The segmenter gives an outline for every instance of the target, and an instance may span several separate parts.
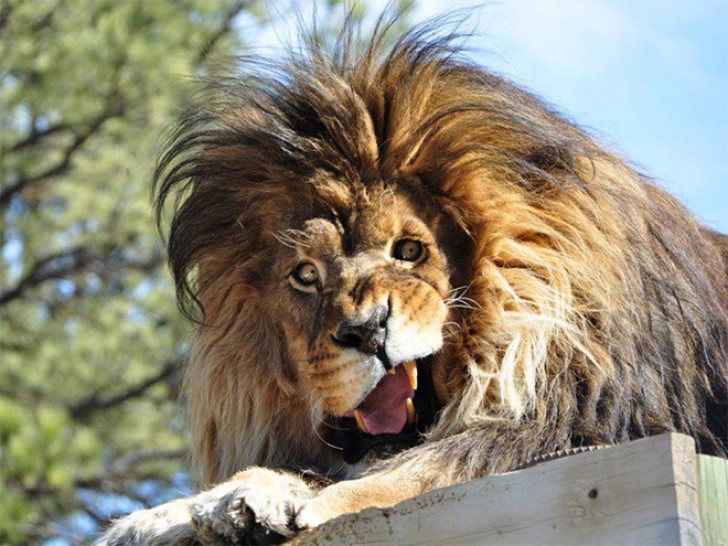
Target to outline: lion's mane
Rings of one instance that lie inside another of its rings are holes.
[[[453,37],[441,38],[428,27],[421,27],[388,46],[381,30],[368,46],[359,46],[350,28],[328,56],[314,40],[282,60],[242,59],[237,74],[210,82],[171,138],[157,170],[160,215],[169,196],[178,195],[169,238],[169,255],[182,305],[201,322],[186,371],[196,466],[205,482],[215,482],[250,464],[332,471],[342,466],[311,430],[310,401],[300,398],[292,359],[260,288],[266,283],[269,251],[284,219],[307,213],[296,194],[303,185],[317,185],[318,196],[336,192],[317,175],[323,172],[365,185],[373,178],[406,180],[423,188],[459,225],[469,242],[455,265],[467,287],[453,336],[448,338],[448,363],[433,370],[435,384],[445,404],[425,441],[454,438],[450,461],[460,461],[466,475],[507,470],[534,453],[571,445],[620,442],[669,430],[691,434],[701,451],[725,456],[728,443],[728,291],[725,238],[701,226],[678,202],[543,101],[463,59]],[[464,454],[484,447],[467,446],[468,431],[492,421],[509,422],[519,443],[502,442],[486,463],[464,462]]]

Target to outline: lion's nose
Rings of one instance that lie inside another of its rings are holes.
[[[388,308],[385,304],[376,307],[369,319],[362,323],[361,322],[355,323],[348,321],[342,321],[339,325],[334,336],[335,342],[341,346],[349,348],[354,348],[366,354],[377,354],[384,345],[386,338],[386,322],[388,315]]]

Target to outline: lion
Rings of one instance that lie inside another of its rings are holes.
[[[157,210],[161,219],[171,198],[175,200],[168,242],[169,258],[181,306],[198,325],[186,372],[194,467],[206,491],[117,520],[99,544],[203,544],[276,542],[344,514],[375,506],[386,507],[436,488],[515,469],[540,455],[575,447],[611,445],[672,430],[692,436],[699,451],[724,457],[728,454],[728,238],[701,225],[680,203],[539,98],[467,60],[456,38],[426,24],[389,43],[385,38],[388,25],[383,23],[366,45],[349,26],[330,55],[314,39],[282,60],[243,59],[241,72],[211,81],[172,135],[157,168]]]

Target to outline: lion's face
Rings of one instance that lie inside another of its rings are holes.
[[[332,211],[301,218],[297,226],[277,232],[270,251],[275,257],[274,271],[265,296],[272,306],[270,314],[278,317],[302,390],[308,392],[313,412],[327,434],[325,422],[333,418],[349,418],[360,430],[370,435],[395,434],[414,427],[417,411],[414,400],[418,385],[417,363],[442,349],[448,314],[448,296],[452,287],[448,251],[453,245],[444,241],[453,230],[445,215],[435,206],[390,188],[380,193],[372,192],[345,217]]]

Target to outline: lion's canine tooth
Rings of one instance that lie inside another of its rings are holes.
[[[357,423],[357,424],[362,431],[366,433],[369,433],[365,422],[360,410],[356,409],[354,411],[354,416]]]
[[[413,402],[411,398],[407,398],[406,402],[407,416],[407,425],[413,425],[415,421],[415,407]]]
[[[417,365],[415,360],[411,360],[403,363],[404,368],[407,374],[411,387],[416,390],[418,386],[418,376]]]
[[[388,373],[391,375],[395,375],[396,373],[396,369],[393,367],[388,370]]]

